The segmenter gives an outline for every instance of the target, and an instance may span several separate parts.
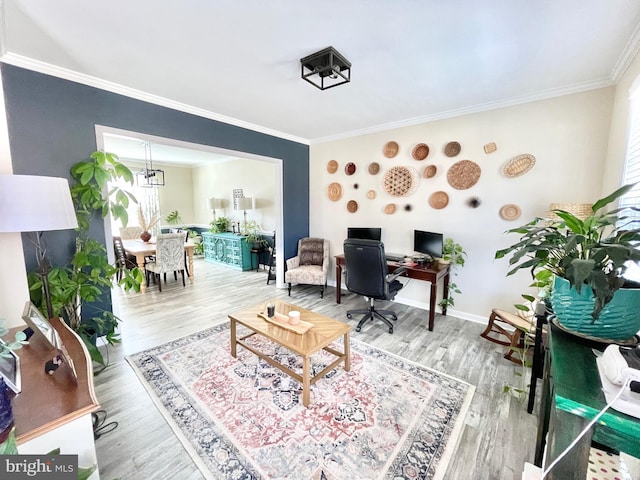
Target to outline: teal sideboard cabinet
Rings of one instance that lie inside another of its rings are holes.
[[[247,243],[245,236],[241,236],[231,233],[219,233],[203,232],[202,235],[204,247],[204,260],[214,263],[225,265],[231,268],[244,271],[252,269],[250,247]]]

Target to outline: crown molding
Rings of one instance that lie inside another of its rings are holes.
[[[611,72],[611,78],[614,83],[618,83],[640,50],[640,25],[638,25],[634,31],[618,59]]]
[[[40,61],[10,52],[2,52],[2,35],[0,31],[0,61],[4,63],[82,84],[168,108],[247,129],[272,136],[299,143],[309,145],[309,140],[265,127],[240,120],[162,97],[131,88],[112,82]],[[0,0],[0,9],[2,4]]]
[[[640,26],[638,27],[613,69],[610,77],[589,82],[576,84],[533,94],[462,107],[432,114],[374,126],[310,140],[205,110],[101,79],[9,52],[4,53],[0,57],[1,62],[82,84],[168,108],[236,126],[280,138],[307,145],[320,144],[411,126],[523,104],[615,85],[640,49]],[[0,54],[2,53],[2,33],[0,33]],[[0,22],[2,21],[2,10],[0,10]],[[0,0],[0,9],[4,3]]]
[[[7,30],[6,9],[4,0],[0,0],[0,58],[6,54],[7,36]]]
[[[609,77],[594,81],[582,83],[528,95],[468,106],[404,120],[379,125],[363,129],[347,132],[331,136],[311,140],[311,145],[325,143],[385,131],[462,116],[523,104],[582,92],[611,86],[615,84]]]

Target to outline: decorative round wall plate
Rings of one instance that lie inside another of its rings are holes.
[[[443,191],[438,191],[431,194],[429,198],[429,204],[432,208],[437,209],[441,209],[447,206],[449,202],[449,198],[447,193]]]
[[[504,166],[503,171],[504,175],[511,178],[516,177],[522,175],[530,170],[534,166],[535,162],[535,157],[530,154],[522,154],[512,159]]]
[[[347,209],[350,213],[354,213],[357,211],[358,207],[358,205],[356,201],[354,200],[349,200],[347,204]]]
[[[453,157],[457,156],[460,152],[461,150],[461,146],[459,142],[453,141],[447,144],[444,149],[444,152],[447,157]]]
[[[495,152],[497,149],[496,143],[495,142],[491,142],[489,143],[488,143],[483,147],[486,154],[489,154]]]
[[[368,171],[371,175],[375,175],[379,172],[380,168],[380,164],[377,162],[371,162],[368,167]]]
[[[336,172],[338,168],[338,162],[335,160],[330,160],[327,165],[327,169],[328,173],[332,174]]]
[[[345,165],[345,173],[348,175],[352,175],[354,174],[356,170],[356,165],[352,162],[350,162]]]
[[[397,208],[396,204],[392,203],[385,205],[384,212],[387,214],[394,214]]]
[[[454,188],[460,190],[468,189],[469,188],[476,184],[481,174],[481,169],[476,163],[469,160],[463,160],[457,162],[450,167],[447,173],[447,179],[449,184]]]
[[[339,200],[342,196],[342,188],[340,184],[335,182],[331,183],[328,187],[328,196],[330,200],[335,201]]]
[[[499,215],[505,220],[512,221],[520,217],[521,213],[521,209],[517,205],[513,204],[507,204],[500,208]]]
[[[423,143],[419,143],[413,148],[412,153],[412,157],[416,160],[420,161],[425,159],[428,156],[429,152],[429,148],[427,144]]]
[[[370,199],[375,199],[376,195],[376,194],[375,190],[369,190],[367,193],[367,198]]]
[[[391,141],[386,143],[383,149],[383,154],[388,158],[392,158],[396,156],[399,150],[399,146],[397,142],[393,141]]]
[[[434,164],[426,166],[423,172],[423,177],[426,178],[431,178],[435,176],[437,172],[437,168]]]
[[[419,185],[420,177],[415,169],[409,167],[397,166],[391,168],[385,172],[383,183],[384,190],[391,195],[396,197],[409,195],[415,192]]]

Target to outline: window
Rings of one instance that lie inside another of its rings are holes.
[[[636,92],[632,96],[630,104],[629,138],[628,145],[627,154],[624,167],[622,185],[637,183],[636,187],[620,199],[619,207],[635,206],[640,208],[640,166],[640,89],[636,89]],[[624,212],[629,216],[634,218],[632,226],[635,228],[640,228],[640,212]]]
[[[629,120],[629,137],[627,151],[622,179],[622,185],[633,184],[637,184],[635,188],[630,191],[619,200],[619,208],[634,206],[640,208],[640,173],[640,88],[636,88],[631,97],[630,103]],[[640,266],[634,263],[629,262],[627,266],[627,270],[624,275],[626,279],[636,282],[640,282]],[[627,219],[624,223],[633,228],[640,228],[640,212],[628,210],[625,215],[632,218],[632,220]]]
[[[129,227],[139,225],[139,207],[141,206],[145,217],[148,221],[156,214],[160,214],[158,191],[158,187],[139,187],[135,182],[135,178],[133,186],[120,178],[116,185],[122,189],[133,193],[138,201],[138,204],[131,202],[127,210]],[[111,217],[111,226],[113,235],[117,235],[121,226],[120,221]],[[160,231],[160,222],[158,222],[151,232],[154,236]]]

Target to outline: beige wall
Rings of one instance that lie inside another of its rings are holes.
[[[545,213],[550,202],[584,202],[600,198],[605,168],[614,92],[612,87],[480,113],[312,146],[310,172],[310,234],[330,239],[333,254],[342,253],[342,244],[349,226],[382,227],[386,250],[401,253],[412,253],[414,229],[441,232],[462,244],[468,253],[467,263],[455,280],[462,291],[450,312],[469,319],[485,320],[492,307],[512,310],[512,304],[521,301],[520,294],[526,292],[530,280],[527,272],[507,278],[508,262],[494,260],[495,251],[517,241],[517,235],[504,235],[506,231]],[[435,164],[439,171],[434,178],[421,180],[418,190],[411,196],[394,198],[382,189],[383,174],[389,167],[400,165],[413,167],[421,174],[426,164]],[[464,159],[472,160],[482,168],[482,174],[477,184],[468,190],[455,190],[447,182],[446,170],[455,162]],[[536,157],[535,168],[520,177],[508,178],[501,171],[506,162],[525,152]],[[426,306],[428,302],[427,284],[412,279],[398,297],[399,301],[418,306]],[[498,215],[502,205],[517,204],[522,210],[522,216],[515,221],[505,221]],[[438,210],[430,207],[428,201],[431,193],[442,190],[449,195],[448,207]],[[431,154],[423,161],[412,160],[411,153],[413,146],[421,142],[429,144]],[[330,201],[326,192],[330,182],[339,182],[343,188],[343,197],[337,202]],[[455,158],[447,158],[442,149],[451,140],[460,141],[463,151]],[[392,139],[402,147],[396,158],[388,159],[382,153],[383,145]],[[332,158],[338,161],[339,169],[334,175],[327,173],[326,164]],[[368,173],[367,166],[374,161],[381,163],[381,172],[374,176]],[[355,162],[358,171],[352,176],[345,175],[344,167],[347,162]],[[394,215],[385,215],[384,206],[392,201],[400,208]],[[347,200],[356,200],[360,206],[356,213],[347,213]],[[484,154],[483,147],[488,141],[497,143],[497,152]],[[482,203],[476,210],[466,205],[467,199],[476,196]],[[370,201],[365,194],[371,189],[376,191],[376,198]]]
[[[159,187],[158,195],[160,206],[160,210],[162,217],[161,226],[167,226],[165,219],[170,212],[177,210],[183,222],[187,225],[191,225],[200,223],[194,213],[194,195],[193,188],[192,169],[179,167],[163,165],[159,167],[165,171],[165,187]]]
[[[243,212],[232,210],[232,190],[242,188],[245,196],[254,198],[254,210],[247,211],[247,220],[256,220],[266,234],[276,229],[277,205],[276,181],[277,171],[274,163],[250,159],[236,158],[197,167],[184,167],[157,165],[165,171],[165,186],[158,189],[158,194],[163,227],[169,226],[164,219],[170,212],[177,210],[185,225],[207,227],[212,220],[212,212],[208,207],[208,199],[212,197],[221,198],[225,201],[225,208],[216,211],[216,217],[227,216],[232,221],[243,221]],[[133,171],[137,171],[141,165],[123,160]],[[136,217],[132,217],[132,224],[137,224]]]
[[[193,169],[193,189],[195,202],[194,209],[199,223],[209,223],[212,219],[212,212],[208,208],[207,199],[212,197],[224,199],[225,208],[216,211],[216,217],[224,216],[228,217],[233,221],[243,221],[243,211],[233,211],[232,194],[233,189],[243,189],[244,196],[253,198],[254,210],[247,211],[247,219],[256,221],[264,232],[271,232],[276,229],[277,209],[276,178],[277,172],[274,164],[269,162],[240,158],[198,167]]]

